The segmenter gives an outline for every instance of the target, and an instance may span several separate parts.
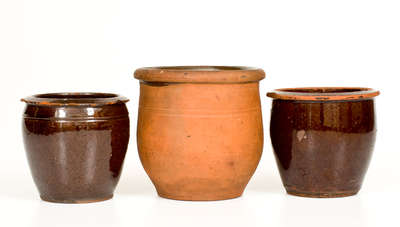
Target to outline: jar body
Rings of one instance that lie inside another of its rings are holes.
[[[339,197],[353,195],[359,191],[370,161],[375,141],[376,131],[375,120],[374,99],[369,99],[345,101],[320,101],[286,100],[274,99],[272,106],[270,132],[273,147],[282,180],[287,192],[291,194],[310,197]]]
[[[27,104],[23,119],[23,135],[26,152],[34,181],[40,193],[41,199],[52,202],[73,203],[95,202],[112,198],[114,190],[119,179],[129,139],[129,120],[127,108],[123,102],[118,104],[98,106],[81,106],[67,105],[63,106]]]
[[[261,157],[263,145],[263,131],[258,82],[224,84],[206,83],[172,83],[146,82],[140,81],[140,95],[137,138],[139,155],[144,168],[154,184],[158,193],[162,197],[181,200],[217,200],[234,198],[241,195],[254,172]]]

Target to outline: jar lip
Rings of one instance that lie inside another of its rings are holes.
[[[125,97],[121,96],[117,94],[109,93],[84,92],[83,92],[64,92],[60,93],[46,93],[33,95],[20,100],[26,103],[35,105],[56,106],[94,106],[111,105],[119,103],[125,103],[130,100]]]
[[[169,66],[149,67],[145,67],[137,69],[134,74],[134,78],[144,81],[152,82],[191,83],[234,83],[257,82],[265,78],[265,72],[259,68],[243,66],[209,66],[203,65],[201,66]]]
[[[267,93],[267,96],[274,99],[291,100],[309,100],[313,101],[348,100],[357,100],[370,99],[379,95],[380,92],[371,88],[361,87],[299,87],[297,88],[286,88],[276,89],[273,91]]]

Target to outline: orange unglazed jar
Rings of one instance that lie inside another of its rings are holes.
[[[179,200],[219,200],[235,198],[241,196],[247,184],[255,171],[261,157],[263,146],[263,130],[259,91],[259,81],[265,77],[264,71],[256,68],[242,67],[208,66],[181,66],[177,67],[151,67],[137,69],[134,74],[136,79],[140,80],[140,90],[139,111],[137,131],[137,141],[140,158],[145,170],[155,186],[159,196]]]

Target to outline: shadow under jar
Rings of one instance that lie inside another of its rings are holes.
[[[23,118],[23,135],[26,152],[33,177],[42,199],[49,202],[70,203],[83,203],[100,201],[112,198],[114,190],[119,179],[129,139],[129,120],[128,111],[125,104],[129,99],[113,94],[99,93],[53,93],[32,96],[21,100],[27,103]]]
[[[241,196],[246,186],[257,167],[262,153],[263,145],[263,131],[259,92],[259,82],[266,76],[261,69],[242,67],[208,66],[181,66],[179,67],[153,67],[137,69],[135,73],[135,78],[140,80],[140,95],[137,134],[137,141],[140,158],[144,168],[155,186],[159,196],[179,200],[218,200],[229,199]]]
[[[370,161],[374,146],[376,133],[374,99],[380,92],[368,88],[312,87],[308,88],[278,89],[266,95],[273,98],[270,128],[270,134],[274,151],[281,177],[287,193],[299,196],[310,197],[341,197],[353,195],[359,191]]]

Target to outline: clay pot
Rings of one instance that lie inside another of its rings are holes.
[[[40,193],[40,197],[45,201],[65,203],[81,203],[101,201],[112,198],[115,187],[119,179],[129,139],[129,122],[128,111],[125,105],[126,98],[112,94],[96,93],[54,93],[35,95],[21,100],[27,103],[23,119],[23,135],[26,152],[34,181]]]
[[[380,92],[367,88],[314,87],[316,88],[301,88],[279,89],[266,95],[273,98],[270,131],[271,140],[282,180],[287,192],[294,195],[309,197],[341,197],[353,195],[359,191],[371,158],[376,136],[374,98]]]
[[[140,95],[137,137],[137,141],[140,158],[144,168],[154,184],[158,193],[162,197],[179,200],[219,200],[239,197],[243,192],[248,182],[256,169],[262,153],[263,143],[263,131],[259,92],[259,81],[265,77],[264,72],[260,69],[243,67],[195,66],[183,66],[179,67],[162,67],[142,68],[135,71],[135,78],[140,80]]]

